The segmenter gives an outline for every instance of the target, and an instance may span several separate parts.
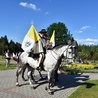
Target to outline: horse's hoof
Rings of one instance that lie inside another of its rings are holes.
[[[49,95],[53,95],[55,93],[53,92],[49,92],[48,91]]]
[[[51,87],[54,87],[55,85],[55,83],[53,83],[52,82]]]
[[[38,80],[42,81],[40,80],[45,80],[45,78],[44,79],[43,77]]]
[[[46,86],[45,89],[46,90],[48,90]]]
[[[23,81],[28,81],[28,79],[23,79]]]
[[[35,89],[37,87],[32,86],[31,89]]]
[[[39,81],[33,81],[33,83],[37,83]]]
[[[19,83],[16,83],[16,86],[19,86]]]

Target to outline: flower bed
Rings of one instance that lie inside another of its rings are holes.
[[[62,69],[66,71],[70,74],[84,73],[98,73],[98,69],[92,64],[70,64],[70,65],[66,67],[67,66],[63,66]]]
[[[92,64],[70,64],[68,67],[68,69],[74,69],[83,70],[83,69],[87,70],[94,69],[94,65]]]

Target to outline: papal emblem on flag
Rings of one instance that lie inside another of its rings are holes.
[[[27,52],[31,52],[30,51],[35,45],[38,40],[40,40],[40,37],[38,33],[34,27],[33,25],[32,25],[27,33],[24,38],[22,44],[22,49]]]

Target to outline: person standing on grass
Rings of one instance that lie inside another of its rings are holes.
[[[6,67],[9,67],[10,65],[10,59],[11,59],[9,50],[7,50],[7,52],[5,54],[6,63]]]

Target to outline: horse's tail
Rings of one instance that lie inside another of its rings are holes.
[[[19,58],[21,54],[21,52],[17,57],[13,52],[12,60],[17,61],[15,62],[19,63]]]

